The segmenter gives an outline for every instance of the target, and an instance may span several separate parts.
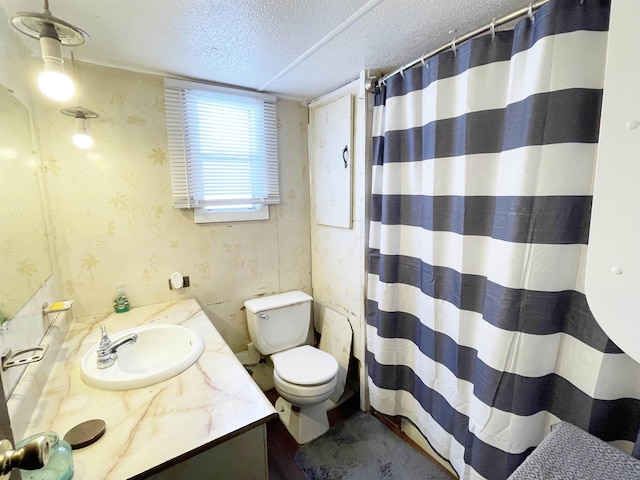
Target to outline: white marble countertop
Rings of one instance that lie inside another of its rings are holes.
[[[160,469],[201,452],[277,416],[276,411],[229,348],[195,300],[191,299],[135,308],[126,313],[81,318],[72,322],[25,432],[25,436],[46,431],[56,431],[61,437],[74,426],[87,420],[99,418],[106,422],[106,434],[94,444],[73,452],[74,480],[120,480],[133,477],[143,478]],[[205,341],[205,350],[197,362],[178,376],[149,387],[126,391],[107,391],[87,386],[80,377],[80,361],[85,352],[100,339],[100,326],[104,325],[110,335],[131,327],[153,323],[179,324],[198,332]]]

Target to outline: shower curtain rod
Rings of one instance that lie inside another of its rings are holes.
[[[458,45],[472,38],[487,32],[492,32],[497,27],[504,25],[525,15],[533,15],[533,12],[551,0],[538,0],[540,1],[530,3],[528,7],[523,8],[490,23],[482,27],[476,29],[458,38],[454,38],[452,42],[448,43],[437,49],[432,51],[408,64],[407,64],[388,74],[384,75],[376,81],[376,85],[395,75],[419,64],[432,57],[449,49],[454,48]],[[581,4],[585,0],[579,0]]]

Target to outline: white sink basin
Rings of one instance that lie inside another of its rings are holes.
[[[204,349],[204,342],[198,334],[182,326],[166,324],[152,324],[121,331],[109,336],[114,344],[118,339],[135,332],[139,337],[134,344],[125,345],[119,348],[116,361],[112,366],[102,369],[97,368],[97,353],[99,342],[92,346],[82,359],[81,376],[85,383],[94,387],[107,390],[125,390],[146,387],[170,378],[184,371],[198,360]]]

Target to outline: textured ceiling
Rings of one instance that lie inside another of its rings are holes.
[[[451,29],[461,35],[529,4],[528,0],[151,0],[50,0],[50,9],[53,15],[88,32],[92,38],[73,51],[76,60],[131,70],[240,86],[304,100],[310,100],[346,84],[366,69],[388,72],[452,41]],[[43,12],[42,0],[2,0],[0,7],[5,18],[0,28],[11,28],[7,19],[20,11]],[[35,53],[40,51],[38,42],[21,35],[26,47]]]

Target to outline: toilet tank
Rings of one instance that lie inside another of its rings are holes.
[[[252,299],[245,302],[249,334],[254,345],[261,354],[268,355],[301,345],[306,344],[311,323],[311,317],[312,297],[301,291],[294,291],[285,293]]]

